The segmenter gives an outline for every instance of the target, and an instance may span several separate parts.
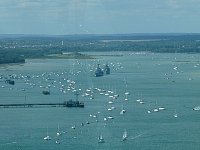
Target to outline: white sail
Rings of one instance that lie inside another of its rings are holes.
[[[58,125],[58,129],[56,130],[58,130],[56,134],[58,136],[62,135],[61,134],[59,126],[59,123]]]
[[[126,111],[123,107],[123,105],[120,112],[121,115],[125,113]]]
[[[123,133],[122,141],[123,139],[123,141],[127,139],[127,132],[126,129]]]
[[[173,116],[176,118],[178,117],[178,115],[175,109],[175,112]]]
[[[101,134],[98,138],[98,143],[104,143],[105,142],[103,136]]]
[[[47,130],[47,136],[43,138],[45,139],[43,140],[51,140],[50,136],[48,134],[48,127]]]

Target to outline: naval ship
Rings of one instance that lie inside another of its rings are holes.
[[[104,74],[103,70],[99,67],[99,63],[98,65],[95,72],[95,76],[98,77],[105,75]]]

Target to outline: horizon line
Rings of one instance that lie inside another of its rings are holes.
[[[150,33],[104,33],[84,34],[80,33],[68,34],[37,34],[29,33],[31,34],[22,33],[18,33],[14,34],[10,33],[2,34],[0,32],[0,36],[19,36],[17,35],[22,36],[102,36],[117,35],[196,35],[200,34],[200,32],[165,32],[167,33],[161,32],[152,33],[154,32]]]

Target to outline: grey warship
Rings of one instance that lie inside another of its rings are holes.
[[[98,77],[105,75],[104,74],[103,70],[99,67],[99,63],[98,65],[95,72],[95,76]]]
[[[106,74],[110,74],[110,69],[107,63],[104,68],[105,75]]]

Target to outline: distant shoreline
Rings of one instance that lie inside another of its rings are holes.
[[[101,56],[108,57],[120,57],[124,55],[120,54],[101,54],[97,55],[91,54],[93,55],[88,54],[76,53],[71,52],[73,53],[54,54],[48,55],[40,57],[32,58],[35,59],[96,59],[96,57],[103,57]]]
[[[95,54],[89,55],[91,54],[74,53],[72,51],[72,53],[56,54],[52,54],[44,56],[42,56],[31,58],[26,58],[29,59],[97,59],[97,57],[121,57],[124,55],[120,54],[101,54],[93,55]],[[1,67],[8,65],[22,64],[26,63],[25,60],[22,62],[12,62],[0,63],[0,67],[3,66]]]
[[[56,35],[58,36],[47,35],[0,35],[0,64],[15,63],[24,63],[26,58],[27,59],[41,58],[56,59],[95,59],[96,55],[83,55],[77,53],[80,52],[111,52],[129,52],[141,52],[164,53],[200,53],[200,34],[179,33],[169,34],[156,34],[113,34],[75,35]],[[116,53],[118,55],[111,55],[103,54],[100,56],[114,56],[112,57],[123,56]],[[65,55],[62,53],[68,53],[70,52],[74,54]]]

